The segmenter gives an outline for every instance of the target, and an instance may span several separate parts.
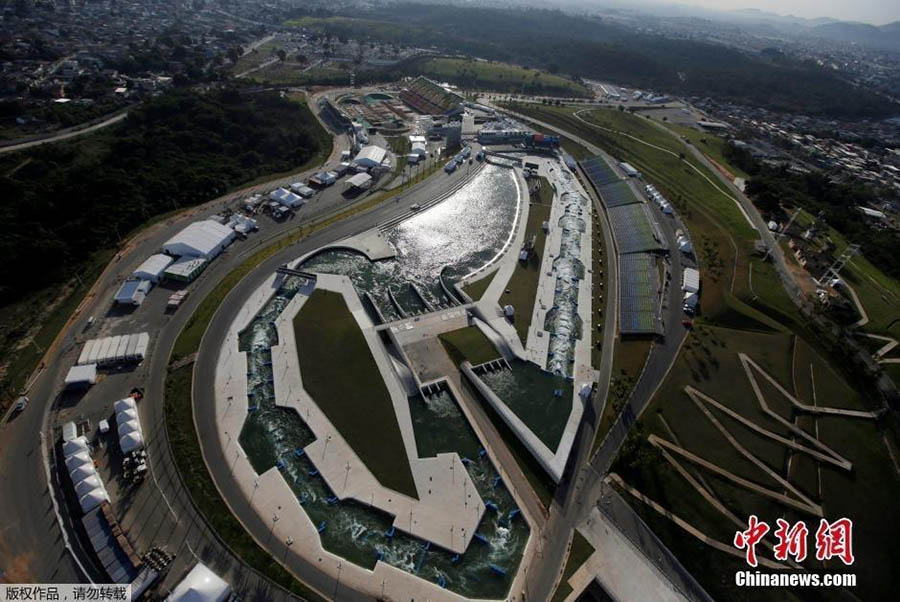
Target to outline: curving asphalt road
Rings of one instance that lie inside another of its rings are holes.
[[[18,143],[15,143],[0,147],[0,154],[14,152],[45,144],[56,142],[91,133],[119,122],[123,120],[127,117],[128,111],[126,110],[110,117],[100,122],[87,127],[83,127],[77,126],[44,138],[40,138]]]

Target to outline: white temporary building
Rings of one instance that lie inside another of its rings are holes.
[[[144,446],[142,430],[138,417],[137,405],[133,398],[130,397],[115,401],[114,406],[120,447],[123,453],[127,454]]]
[[[65,464],[83,512],[88,512],[104,501],[109,501],[109,497],[104,485],[98,474],[90,455],[90,449],[86,438],[82,436],[65,440],[63,444],[63,453],[65,460]]]
[[[79,498],[79,503],[84,513],[86,513],[94,509],[105,501],[110,501],[105,489],[95,488],[92,489],[86,494]]]
[[[97,379],[97,364],[75,365],[69,369],[64,381],[66,387],[86,387],[95,384]]]
[[[683,306],[686,308],[695,309],[699,302],[699,297],[698,293],[694,292],[686,292],[683,299]]]
[[[127,305],[140,306],[143,302],[147,294],[151,289],[153,284],[150,280],[137,278],[132,278],[125,281],[119,288],[114,297],[114,303],[122,305]]]
[[[75,489],[77,497],[80,498],[88,494],[95,489],[104,487],[100,479],[97,475],[93,475],[87,477],[76,484]]]
[[[235,233],[231,228],[212,220],[202,220],[189,225],[163,244],[162,251],[170,255],[182,257],[186,256],[210,259],[216,256],[235,239]]]
[[[79,453],[89,454],[89,447],[86,439],[84,436],[64,441],[62,446],[64,457],[74,456]]]
[[[686,268],[683,270],[682,283],[682,289],[686,292],[698,292],[700,288],[700,274],[698,270],[693,268]]]
[[[361,148],[353,161],[357,164],[369,168],[381,166],[384,162],[388,152],[383,148],[373,145],[369,145]]]
[[[86,341],[77,361],[77,365],[95,364],[100,366],[123,362],[143,361],[149,345],[149,333],[143,332],[124,335],[111,336],[100,339],[93,339]]]
[[[291,208],[297,208],[305,204],[306,200],[302,197],[284,188],[278,188],[270,193],[269,197],[273,200],[284,206]]]
[[[414,154],[420,157],[424,157],[427,153],[427,148],[425,142],[414,142],[411,146],[411,150],[410,154]]]
[[[96,470],[92,463],[91,464],[75,465],[68,467],[70,476],[74,484],[76,484],[86,478],[96,475]]]
[[[67,468],[71,471],[81,467],[88,467],[89,469],[93,469],[93,462],[89,454],[86,450],[82,450],[65,457],[65,463]]]
[[[315,195],[315,190],[306,185],[301,182],[298,182],[290,185],[291,191],[305,198],[309,198]]]
[[[78,438],[77,429],[76,425],[73,421],[69,421],[62,425],[62,438],[64,442],[67,442]]]
[[[182,581],[178,583],[167,599],[167,602],[222,602],[228,599],[232,589],[227,583],[202,563],[198,562],[185,577]]]
[[[364,172],[362,173],[357,173],[346,180],[347,187],[365,189],[371,186],[372,182],[372,176]]]
[[[171,256],[163,254],[154,254],[149,257],[132,273],[132,277],[135,278],[149,281],[154,283],[158,283],[164,271],[174,260]]]

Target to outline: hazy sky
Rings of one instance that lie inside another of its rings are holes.
[[[796,16],[811,18],[820,17],[831,17],[842,20],[867,22],[879,25],[894,21],[900,20],[900,0],[685,0],[684,4],[724,10],[748,8],[754,8],[783,15],[792,14]]]

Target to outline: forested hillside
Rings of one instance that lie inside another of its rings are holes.
[[[0,219],[5,225],[5,234],[0,239],[0,306],[16,301],[30,291],[70,278],[74,269],[96,251],[115,247],[126,233],[158,214],[207,201],[235,186],[266,174],[291,170],[330,149],[330,139],[304,104],[291,101],[272,93],[242,96],[233,91],[218,91],[205,94],[177,90],[130,112],[124,123],[97,134],[4,156],[0,163]]]
[[[633,31],[593,16],[569,16],[558,11],[399,4],[369,11],[356,9],[346,14],[299,10],[293,23],[343,37],[378,40],[515,63],[586,78],[603,79],[668,93],[703,96],[776,110],[847,118],[880,117],[900,113],[900,107],[884,98],[856,88],[838,78],[835,74],[812,64],[749,55],[724,46]]]

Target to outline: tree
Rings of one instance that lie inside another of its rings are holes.
[[[283,49],[279,49],[277,52],[278,59],[283,63],[286,59],[286,55],[287,57],[286,51]]]
[[[227,56],[229,60],[230,60],[232,64],[236,64],[240,57],[239,50],[235,47],[229,47],[227,50]]]

